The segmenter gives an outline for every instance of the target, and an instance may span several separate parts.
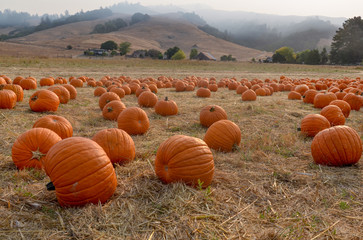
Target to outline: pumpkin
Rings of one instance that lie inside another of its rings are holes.
[[[330,104],[332,101],[337,99],[337,97],[334,93],[330,92],[326,92],[324,93],[320,93],[316,94],[314,99],[314,103],[313,103],[315,108],[322,108]]]
[[[107,90],[103,87],[98,87],[96,88],[95,88],[94,92],[94,96],[101,96],[102,94],[107,92]]]
[[[53,111],[57,111],[58,107],[60,103],[59,97],[53,92],[45,89],[41,89],[32,94],[29,100],[29,105],[32,111],[37,112]]]
[[[197,97],[200,97],[207,98],[211,96],[211,91],[207,88],[199,88],[196,92]]]
[[[266,90],[264,88],[260,87],[259,89],[258,87],[255,91],[256,95],[259,96],[267,96]]]
[[[114,128],[110,129],[105,129],[98,132],[93,136],[92,140],[98,143],[102,147],[113,164],[116,163],[122,164],[130,162],[135,158],[135,145],[133,140],[128,133],[120,129]]]
[[[155,113],[156,113],[162,116],[167,116],[174,115],[178,114],[178,109],[177,105],[173,100],[169,100],[166,96],[164,100],[159,100],[154,107]]]
[[[343,100],[343,99],[347,93],[341,90],[340,91],[335,93],[335,95],[336,95],[338,100]]]
[[[231,90],[236,90],[239,85],[239,83],[235,81],[231,81],[228,85],[228,89]]]
[[[216,150],[224,152],[230,152],[238,147],[240,143],[241,139],[241,133],[240,129],[236,124],[229,120],[219,120],[211,125],[208,129],[204,137],[204,140],[209,147]]]
[[[76,88],[82,88],[84,84],[83,80],[79,79],[72,79],[69,83]]]
[[[239,85],[236,90],[237,95],[238,94],[241,94],[248,90],[249,88],[247,86],[243,85]]]
[[[89,139],[81,137],[69,137],[57,143],[49,150],[43,163],[45,171],[51,181],[47,186],[48,189],[55,189],[58,202],[62,206],[79,206],[91,203],[95,204],[104,203],[112,196],[116,189],[117,185],[117,180],[115,171],[109,158],[103,149],[95,142]]]
[[[200,113],[199,119],[202,126],[209,127],[214,123],[220,120],[227,119],[227,115],[224,109],[221,107],[217,105],[209,105],[204,107],[203,107]]]
[[[306,91],[305,91],[304,95],[301,97],[303,97],[303,101],[304,103],[308,103],[312,104],[314,103],[314,99],[315,97],[318,93],[319,92],[314,89],[310,89]]]
[[[70,95],[70,99],[76,99],[77,95],[77,91],[75,87],[69,84],[68,84],[61,85],[67,89]]]
[[[20,81],[25,78],[21,76],[18,76],[14,78],[12,84],[19,85]]]
[[[334,105],[338,106],[341,110],[343,114],[346,117],[344,118],[348,118],[350,114],[351,109],[350,104],[343,100],[335,100],[331,102],[330,105]]]
[[[125,91],[120,87],[116,87],[112,88],[109,92],[113,92],[117,94],[120,98],[124,98],[125,94]]]
[[[158,100],[157,96],[155,94],[150,91],[145,91],[141,93],[138,98],[138,103],[140,107],[154,107],[156,104]]]
[[[325,129],[330,127],[330,122],[323,116],[319,114],[307,114],[301,121],[301,128],[300,126],[301,133],[307,136],[312,137],[316,135],[319,132]]]
[[[70,94],[68,90],[64,87],[61,85],[55,85],[57,86],[52,86],[47,89],[55,93],[59,98],[61,104],[67,104],[70,99]]]
[[[54,85],[54,79],[50,77],[46,78],[41,78],[39,82],[40,86],[50,86]]]
[[[209,83],[208,88],[211,92],[217,92],[218,91],[218,87],[217,84],[210,84]]]
[[[63,139],[70,137],[72,137],[73,133],[73,129],[71,123],[65,118],[61,116],[53,115],[47,115],[40,118],[34,123],[33,128],[38,128],[40,127],[49,129],[55,132],[56,133]]]
[[[331,126],[342,125],[346,124],[345,123],[345,117],[342,111],[338,106],[332,105],[328,105],[321,110],[320,114],[325,117],[326,117],[328,121],[329,121]]]
[[[242,92],[242,101],[255,101],[257,99],[257,95],[256,94],[252,89],[250,89],[246,90],[243,94]]]
[[[7,84],[5,85],[0,85],[0,90],[5,89],[13,91],[16,94],[17,98],[17,102],[21,102],[23,99],[24,95],[23,88],[22,90],[21,86],[13,84]]]
[[[18,169],[31,168],[35,168],[42,169],[42,162],[43,158],[47,153],[52,146],[63,139],[50,129],[44,128],[32,128],[19,136],[14,143],[12,147],[12,159],[14,163]]]
[[[177,81],[175,84],[175,88],[176,92],[180,92],[185,91],[186,86],[184,82],[182,81]]]
[[[124,85],[120,87],[124,90],[125,94],[126,95],[130,95],[131,93],[131,89],[126,85]]]
[[[158,88],[156,84],[149,84],[149,87],[150,91],[154,93],[155,95],[158,91]]]
[[[127,132],[128,134],[133,135],[144,134],[149,128],[149,120],[147,115],[143,109],[136,107],[129,107],[131,108],[127,108],[120,113],[117,119],[118,127],[118,128],[123,130]]]
[[[290,91],[288,95],[288,99],[291,100],[301,100],[301,94],[298,92],[294,91]]]
[[[19,83],[20,86],[25,90],[36,89],[37,87],[37,82],[31,78],[25,78],[27,79],[22,79]]]
[[[116,121],[118,116],[126,107],[120,100],[113,100],[111,101],[105,105],[102,111],[102,114],[104,118],[108,120],[112,120]]]
[[[305,84],[300,84],[302,85],[297,85],[294,90],[294,91],[298,92],[301,96],[304,95],[305,92],[309,90],[309,87]]]
[[[146,91],[150,91],[151,93],[151,91],[147,86],[143,86],[139,88],[135,91],[135,96],[138,97],[139,97],[140,94]]]
[[[17,100],[17,96],[13,91],[5,89],[1,90],[0,91],[0,109],[12,109],[15,107]]]
[[[351,165],[356,163],[360,160],[362,153],[362,141],[358,133],[353,129],[347,126],[336,126],[324,130],[318,133],[314,138],[311,145],[311,152],[315,163],[323,165],[336,166],[340,166]]]
[[[214,173],[214,162],[212,152],[204,141],[200,139],[188,136],[180,135],[174,135],[163,142],[159,147],[156,154],[155,163],[155,171],[157,176],[165,183],[182,182],[195,187],[201,186],[204,188],[210,185],[212,181]]]
[[[120,97],[115,93],[113,92],[106,92],[102,94],[99,99],[99,106],[101,110],[102,111],[105,105],[113,100],[117,100],[121,101]]]
[[[345,101],[350,105],[352,111],[353,110],[359,111],[362,105],[362,103],[360,99],[360,96],[353,93],[349,93],[345,95],[343,99]]]

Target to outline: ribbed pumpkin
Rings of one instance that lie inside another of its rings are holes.
[[[104,118],[108,120],[112,120],[116,121],[118,116],[126,107],[120,100],[112,100],[112,101],[106,104],[103,109],[102,114]]]
[[[73,128],[70,122],[65,118],[61,116],[53,115],[47,115],[40,118],[34,123],[33,128],[38,128],[40,127],[49,129],[55,132],[56,133],[63,139],[70,137],[72,137],[73,133]]]
[[[302,98],[300,93],[295,91],[290,91],[288,95],[288,99],[291,100],[301,100],[301,98]]]
[[[37,88],[37,84],[36,80],[34,80],[31,78],[25,78],[27,79],[22,79],[19,83],[20,86],[25,90],[35,89]]]
[[[102,94],[107,92],[106,88],[102,87],[98,87],[96,88],[95,88],[94,92],[94,96],[101,96]]]
[[[326,117],[329,122],[330,122],[331,126],[342,125],[346,124],[345,123],[345,117],[343,113],[339,107],[334,105],[328,105],[321,110],[320,114],[325,117]]]
[[[79,88],[83,87],[84,83],[81,79],[73,79],[70,81],[70,85],[74,86],[75,88]]]
[[[308,103],[312,104],[314,103],[314,99],[315,97],[318,93],[319,92],[314,89],[310,89],[306,91],[305,92],[303,96],[303,101],[304,103]]]
[[[127,108],[120,113],[117,119],[118,127],[118,128],[123,130],[127,132],[128,134],[133,135],[143,134],[146,133],[149,128],[149,120],[147,115],[144,110],[138,107],[129,107],[131,108]]]
[[[135,145],[133,140],[128,133],[120,129],[114,128],[110,129],[105,129],[98,132],[93,136],[92,140],[96,142],[103,148],[107,155],[110,159],[112,163],[118,163],[122,164],[130,162],[135,158]]]
[[[15,107],[17,100],[17,96],[13,91],[5,89],[1,90],[0,91],[0,109],[12,109]]]
[[[175,115],[178,113],[178,109],[177,105],[173,100],[169,100],[166,96],[164,100],[159,100],[154,107],[155,113],[156,113],[162,116],[166,116]]]
[[[149,91],[145,91],[141,93],[138,98],[138,103],[140,107],[154,107],[156,104],[158,100],[158,98],[153,92]]]
[[[256,94],[252,89],[250,89],[246,90],[243,94],[242,92],[242,96],[241,96],[243,101],[255,101],[257,99],[257,95]]]
[[[155,170],[156,174],[164,183],[183,182],[189,185],[197,187],[201,184],[204,188],[210,185],[212,181],[214,173],[214,162],[212,152],[204,141],[200,139],[188,136],[180,135],[175,135],[164,141],[158,148],[155,161]]]
[[[70,99],[76,99],[77,95],[77,91],[75,87],[69,84],[65,84],[61,86],[65,87],[67,90],[68,90],[70,95]]]
[[[342,111],[343,115],[344,113],[345,118],[348,118],[350,114],[351,109],[350,104],[343,100],[335,100],[331,102],[330,105],[335,105],[339,107]]]
[[[24,93],[22,88],[20,87],[22,86],[11,84],[8,84],[4,85],[0,85],[0,90],[3,89],[11,90],[12,91],[16,94],[17,98],[17,102],[21,102],[23,99]]]
[[[236,124],[229,120],[219,120],[211,125],[208,129],[204,137],[204,140],[210,148],[220,151],[225,152],[230,152],[239,146],[241,139],[241,130]]]
[[[337,97],[334,93],[330,92],[326,92],[328,93],[319,93],[315,95],[314,102],[314,107],[317,108],[322,108],[330,104],[332,101],[337,99]]]
[[[211,126],[214,122],[225,119],[227,119],[227,114],[223,108],[217,105],[210,105],[203,107],[200,113],[200,117],[199,115],[201,125],[207,127]]]
[[[45,128],[32,128],[19,136],[14,143],[12,147],[12,159],[14,163],[18,169],[31,168],[35,168],[42,169],[42,159],[53,145],[62,140],[55,132],[49,129]]]
[[[139,97],[140,94],[146,91],[152,92],[151,91],[147,86],[141,86],[143,87],[139,87],[135,92],[135,96],[138,97]]]
[[[55,93],[59,98],[61,104],[67,104],[70,99],[70,94],[68,90],[64,87],[61,85],[56,85],[48,88],[48,90],[49,90]]]
[[[239,85],[236,90],[237,95],[238,94],[242,94],[249,89],[247,86],[243,85]]]
[[[40,86],[50,86],[54,85],[54,79],[49,77],[47,78],[41,78],[39,82]]]
[[[358,133],[353,129],[347,126],[336,126],[324,130],[318,133],[314,138],[311,145],[311,152],[315,163],[324,165],[335,166],[340,166],[351,165],[356,163],[360,160],[362,153],[362,142]]]
[[[360,99],[360,96],[353,93],[348,93],[348,94],[344,96],[343,100],[347,102],[350,106],[352,111],[353,110],[359,111],[362,105],[362,103]]]
[[[30,97],[29,101],[29,105],[32,111],[37,112],[53,111],[57,111],[58,107],[60,103],[59,97],[53,92],[45,89],[42,89],[37,91]]]
[[[102,111],[105,105],[110,102],[114,100],[118,100],[121,101],[120,97],[115,93],[111,92],[106,92],[102,94],[99,99],[99,106],[101,110]]]
[[[207,88],[199,88],[196,92],[197,97],[200,97],[207,98],[211,96],[211,91]]]
[[[104,203],[112,196],[116,189],[117,181],[115,171],[109,158],[103,149],[95,142],[89,139],[80,137],[71,137],[63,140],[54,145],[48,152],[43,163],[45,171],[52,183],[47,185],[48,189],[54,186],[59,204],[62,206],[78,206],[90,203],[96,204],[100,203]]]
[[[113,92],[117,94],[120,98],[124,98],[125,96],[125,92],[123,88],[119,87],[115,87],[111,89],[110,92]]]
[[[319,132],[325,129],[330,127],[330,122],[323,116],[319,114],[307,114],[301,121],[301,133],[302,133],[307,136],[312,137],[316,135]]]

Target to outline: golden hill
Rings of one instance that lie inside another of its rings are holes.
[[[240,61],[246,61],[254,58],[259,59],[271,55],[271,53],[245,47],[214,37],[198,29],[196,26],[182,20],[178,20],[167,17],[154,16],[148,21],[135,24],[119,31],[103,34],[90,34],[94,26],[99,23],[105,22],[106,20],[87,21],[69,24],[42,31],[23,37],[9,40],[5,42],[0,42],[0,55],[21,56],[35,56],[56,57],[58,56],[75,57],[83,54],[83,51],[89,48],[99,48],[102,43],[108,40],[112,40],[118,43],[126,41],[131,43],[132,51],[140,49],[156,49],[163,52],[172,47],[177,46],[183,50],[188,56],[193,45],[198,45],[198,51],[203,51],[208,52],[218,59],[223,55],[231,55]],[[68,45],[72,46],[73,50],[65,50]]]

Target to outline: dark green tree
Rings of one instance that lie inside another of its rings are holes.
[[[307,50],[297,53],[296,60],[297,63],[302,64],[306,63],[307,56],[309,55],[310,51],[311,50]]]
[[[316,65],[320,63],[320,54],[318,50],[319,49],[315,49],[310,51],[309,52],[307,56],[306,55],[305,63],[311,65]]]
[[[283,47],[282,47],[275,51],[277,52],[274,53],[279,53],[281,55],[286,59],[286,63],[294,63],[296,60],[296,54],[295,54],[293,49],[290,47],[285,47],[287,46]]]
[[[131,43],[129,42],[122,42],[120,45],[119,50],[120,48],[120,54],[121,56],[125,55],[129,52],[131,51]]]
[[[273,53],[272,60],[274,63],[286,63],[286,58],[281,54],[277,52],[274,54]]]
[[[193,48],[193,50],[192,48],[189,56],[189,59],[195,59],[197,57],[198,53],[197,49]]]
[[[114,50],[118,48],[118,47],[117,43],[111,40],[107,41],[103,43],[102,43],[100,48],[102,49],[109,50]]]
[[[167,58],[167,59],[171,59],[174,54],[180,50],[180,48],[176,46],[175,47],[167,49],[167,52],[166,50],[165,54]]]
[[[149,49],[147,52],[147,56],[148,56],[153,59],[162,59],[162,53],[159,51],[155,49]]]
[[[136,13],[132,15],[130,25],[132,25],[136,23],[146,21],[150,19],[150,16],[148,14]]]
[[[363,58],[363,21],[360,16],[358,17],[350,18],[343,23],[343,27],[338,29],[338,30],[333,38],[333,41],[331,45],[331,50],[330,54],[331,58],[331,62],[337,64],[352,64],[361,63]]]

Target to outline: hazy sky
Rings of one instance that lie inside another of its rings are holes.
[[[194,4],[198,3],[207,4],[213,8],[224,10],[240,10],[261,13],[265,13],[285,15],[296,15],[305,16],[316,15],[336,17],[345,17],[350,18],[356,16],[362,16],[363,12],[363,0],[207,0],[209,1],[196,0],[128,0],[129,3],[139,3],[145,6],[150,5],[167,5],[171,4],[173,5]],[[81,10],[85,11],[97,9],[100,7],[106,7],[125,0],[0,0],[0,10],[9,9],[19,11],[24,11],[33,14],[37,13],[41,15],[45,13],[52,14],[56,13],[60,14],[67,10],[72,14]]]

